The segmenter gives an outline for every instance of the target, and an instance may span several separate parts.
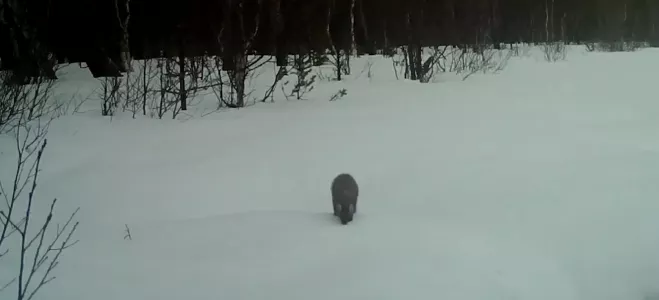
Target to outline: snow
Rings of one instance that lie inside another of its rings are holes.
[[[75,237],[81,241],[64,253],[54,275],[58,277],[41,290],[38,298],[75,300],[176,299],[314,299],[562,299],[645,299],[659,294],[659,138],[659,103],[656,98],[656,73],[659,68],[659,49],[646,49],[631,53],[586,53],[582,47],[572,47],[566,61],[546,63],[536,49],[525,56],[512,58],[506,68],[496,74],[475,74],[464,81],[453,75],[439,76],[436,83],[422,84],[395,79],[389,58],[374,57],[353,59],[353,76],[341,82],[321,82],[306,102],[282,100],[200,117],[203,102],[184,120],[131,119],[130,114],[100,118],[98,101],[85,104],[86,112],[59,118],[51,125],[37,193],[40,209],[48,209],[48,201],[57,196],[60,220],[78,206],[80,226]],[[343,171],[353,174],[360,185],[359,209],[354,221],[345,227],[332,217],[329,189],[332,178]],[[63,94],[92,89],[95,82],[86,71],[70,65],[60,87]],[[12,139],[0,136],[0,166],[0,180],[13,176]],[[0,282],[5,282],[15,264],[0,259]],[[348,95],[337,101],[326,101],[341,88],[347,88]],[[371,79],[360,71],[367,61],[373,62]],[[15,289],[5,289],[0,298],[12,299]],[[125,225],[130,228],[133,240],[124,240]]]

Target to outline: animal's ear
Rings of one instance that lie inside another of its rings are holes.
[[[349,206],[349,212],[352,214],[354,214],[355,208],[354,210],[354,206],[355,205],[351,204]]]

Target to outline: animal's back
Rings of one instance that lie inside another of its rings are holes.
[[[333,195],[338,196],[344,196],[350,198],[354,198],[358,197],[359,193],[359,189],[356,181],[352,175],[346,173],[342,173],[337,176],[333,181],[331,188]]]

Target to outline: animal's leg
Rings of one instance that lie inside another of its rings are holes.
[[[332,202],[333,206],[334,216],[339,216],[339,209],[336,201],[333,198]]]

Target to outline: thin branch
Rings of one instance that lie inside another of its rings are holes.
[[[14,277],[13,279],[1,287],[0,288],[0,292],[1,292],[12,284],[18,279]]]
[[[18,231],[20,233],[18,234],[23,234],[22,227],[21,229],[22,224],[21,223],[17,224],[10,219],[9,218],[4,212],[0,212],[0,216],[4,217],[6,219],[2,222],[5,223],[4,226],[6,226],[6,224],[9,224],[14,228],[13,231],[14,232]],[[5,237],[9,236],[11,234],[7,234]],[[25,219],[24,217],[23,222]]]
[[[36,273],[36,269],[42,264],[42,260],[39,259],[40,251],[41,251],[46,231],[52,219],[54,207],[56,203],[56,199],[52,202],[49,213],[42,227],[39,232],[28,245],[29,248],[33,241],[39,236],[39,242],[34,254],[31,271],[29,276],[25,284],[25,290],[27,290],[34,274]],[[38,259],[39,263],[37,265]]]
[[[53,277],[55,276],[49,278],[49,274],[55,269],[59,262],[59,258],[64,249],[66,249],[76,243],[77,241],[71,244],[69,242],[73,234],[76,230],[80,222],[76,222],[69,232],[65,240],[62,242],[60,247],[58,248],[49,247],[49,251],[47,252],[54,251],[55,255],[51,261],[41,280],[37,286],[30,294],[27,300],[31,300],[36,293],[45,285],[57,277]],[[79,209],[78,208],[71,216],[64,227],[66,228],[75,215]],[[53,245],[57,239],[57,238],[53,240]],[[58,233],[58,238],[60,235]]]
[[[32,183],[32,188],[29,194],[27,207],[25,213],[25,221],[23,225],[23,229],[21,235],[21,249],[20,261],[18,293],[19,299],[24,299],[25,290],[27,290],[28,286],[33,274],[33,272],[29,275],[28,280],[23,287],[23,278],[25,270],[25,262],[27,239],[27,231],[29,226],[34,194],[37,184],[37,179],[39,167],[43,152],[47,144],[47,140],[43,141],[41,149],[38,151],[37,158],[35,165],[36,169]],[[50,214],[47,221],[49,224],[51,216]],[[38,248],[35,257],[38,256],[39,250]]]

